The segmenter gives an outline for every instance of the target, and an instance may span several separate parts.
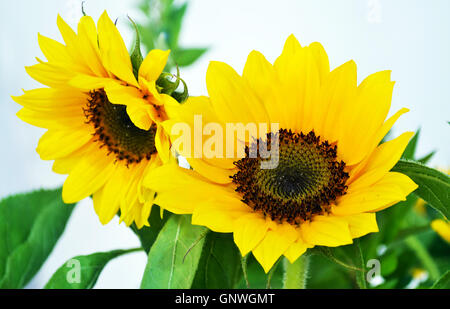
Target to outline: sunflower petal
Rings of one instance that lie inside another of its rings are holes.
[[[98,38],[101,56],[104,66],[117,77],[131,85],[139,87],[138,83],[133,74],[131,60],[123,40],[118,30],[105,11],[98,20]]]
[[[267,231],[266,235],[262,241],[258,244],[256,248],[252,251],[254,256],[261,265],[267,274],[273,265],[288,248],[295,242],[299,235],[293,226],[288,223],[284,223],[282,224],[277,224],[275,228]]]
[[[263,217],[258,214],[253,213],[243,216],[235,221],[235,226],[233,231],[234,241],[240,250],[242,256],[244,256],[256,247],[261,241],[264,238],[269,227],[269,223]]]

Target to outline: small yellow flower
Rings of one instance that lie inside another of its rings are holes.
[[[369,76],[357,86],[356,65],[351,60],[330,72],[328,57],[319,42],[302,48],[294,36],[289,36],[282,52],[273,65],[260,53],[253,50],[248,57],[242,76],[238,75],[231,67],[221,62],[211,62],[206,75],[206,81],[209,97],[192,97],[183,105],[169,112],[171,119],[164,123],[168,130],[183,121],[195,130],[195,115],[202,115],[203,124],[214,123],[225,129],[227,124],[269,124],[278,123],[280,130],[272,133],[279,135],[279,165],[273,169],[260,169],[261,157],[249,157],[248,147],[244,157],[211,157],[201,153],[192,154],[188,161],[194,170],[187,170],[171,164],[152,170],[143,184],[158,192],[155,203],[175,213],[192,215],[192,223],[209,227],[213,231],[234,234],[234,240],[243,256],[251,251],[267,273],[282,254],[293,262],[309,248],[316,246],[339,246],[352,243],[352,239],[378,230],[375,213],[405,199],[417,186],[411,179],[401,173],[389,172],[399,159],[413,133],[407,132],[392,140],[378,145],[395,122],[407,109],[403,108],[385,121],[390,108],[393,85],[389,71],[382,71]],[[247,141],[243,148],[256,145],[254,141]],[[225,149],[228,145],[217,143],[214,146]],[[176,149],[185,155],[185,149]]]
[[[425,216],[426,214],[426,210],[425,205],[426,207],[426,203],[423,199],[419,198],[418,198],[414,206],[414,210],[419,214],[422,216]]]
[[[73,203],[92,195],[95,209],[102,223],[106,225],[120,210],[122,219],[128,225],[134,221],[139,228],[147,224],[155,192],[142,187],[143,176],[150,170],[170,160],[168,136],[160,124],[161,120],[167,119],[165,104],[177,104],[172,98],[156,91],[155,82],[165,66],[169,51],[152,50],[143,61],[139,69],[138,80],[134,76],[130,57],[120,33],[105,11],[99,19],[97,26],[91,17],[85,16],[80,19],[77,34],[58,16],[57,23],[65,45],[39,34],[38,38],[40,47],[47,60],[26,68],[30,76],[47,87],[27,91],[21,96],[12,98],[24,107],[17,114],[20,119],[33,125],[48,129],[39,142],[37,150],[42,160],[54,160],[53,171],[69,175],[63,186],[63,198],[66,203]]]
[[[441,219],[436,219],[431,222],[431,226],[434,231],[438,234],[446,241],[450,243],[450,223]]]

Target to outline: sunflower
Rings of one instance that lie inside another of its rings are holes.
[[[375,213],[405,199],[417,186],[410,178],[400,173],[390,171],[400,157],[413,133],[407,132],[388,142],[379,144],[400,115],[408,111],[405,107],[386,120],[390,107],[394,82],[390,81],[390,71],[383,71],[371,75],[358,85],[355,62],[350,61],[331,71],[327,54],[318,42],[303,48],[294,36],[289,36],[281,54],[272,65],[260,52],[250,52],[241,77],[226,63],[211,62],[207,71],[206,81],[209,97],[192,97],[182,106],[167,109],[171,119],[163,124],[172,135],[173,148],[185,156],[193,169],[189,170],[170,164],[152,170],[144,180],[144,186],[158,192],[155,203],[175,213],[192,215],[192,224],[205,226],[216,232],[233,233],[235,243],[244,257],[251,251],[267,273],[279,258],[283,255],[292,263],[308,249],[317,246],[334,247],[353,243],[353,239],[378,230]],[[227,124],[267,123],[269,128],[257,139],[247,138],[232,155],[242,151],[244,156],[212,156],[206,153],[205,148],[216,150],[225,148],[229,142],[211,137],[206,140],[198,139],[203,133],[215,136],[212,130],[225,130]],[[263,156],[250,156],[252,147],[259,143],[265,135],[268,141],[276,136],[278,140],[278,165],[271,169],[262,168]],[[174,141],[180,137],[180,130],[171,130],[180,124],[186,124],[195,137],[190,137],[195,150]],[[195,116],[202,116],[203,130],[195,127]],[[270,124],[278,124],[278,130],[271,129]]]
[[[48,62],[37,59],[39,63],[25,69],[33,79],[48,87],[24,91],[24,95],[12,98],[23,107],[17,114],[23,121],[49,130],[40,138],[37,150],[42,160],[54,160],[53,171],[62,174],[69,174],[63,185],[63,200],[67,203],[73,203],[92,195],[95,210],[103,224],[109,222],[120,209],[120,220],[129,225],[134,222],[139,228],[147,224],[155,192],[142,187],[143,176],[151,169],[171,160],[168,136],[159,123],[167,118],[165,104],[178,104],[170,96],[158,93],[155,83],[165,67],[169,51],[153,50],[146,56],[139,68],[137,76],[133,74],[131,59],[120,33],[105,11],[99,19],[97,26],[91,17],[85,16],[80,19],[77,34],[58,15],[57,24],[65,45],[39,34],[38,39],[40,47]]]

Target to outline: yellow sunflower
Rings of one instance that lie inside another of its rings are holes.
[[[293,35],[287,39],[282,53],[272,66],[260,52],[250,52],[241,77],[226,63],[211,62],[207,71],[206,80],[209,97],[192,97],[182,106],[167,109],[171,119],[163,124],[171,132],[173,147],[187,158],[193,171],[170,164],[152,170],[144,180],[144,186],[158,192],[155,203],[175,213],[192,215],[192,224],[206,226],[216,232],[233,233],[234,239],[243,256],[251,251],[267,273],[282,254],[292,263],[308,249],[317,246],[335,247],[352,243],[352,239],[377,231],[376,212],[405,199],[417,186],[411,179],[402,174],[390,171],[400,157],[413,133],[407,132],[392,140],[378,145],[394,123],[407,109],[403,108],[385,121],[390,108],[393,85],[389,71],[374,73],[357,86],[356,64],[350,61],[331,71],[327,54],[318,42],[303,48]],[[279,124],[278,132],[269,128],[265,133],[267,140],[278,136],[278,165],[271,169],[262,169],[262,156],[250,156],[250,150],[262,139],[246,139],[240,146],[244,157],[212,156],[204,148],[214,151],[226,149],[228,141],[221,142],[214,131],[226,130],[227,123],[246,125],[254,123]],[[191,143],[175,143],[180,136],[179,124],[186,124],[192,131]],[[195,125],[195,117],[200,115],[204,126],[199,129]],[[193,150],[183,144],[193,144]],[[202,139],[202,133],[211,137]]]
[[[37,59],[39,63],[25,68],[30,76],[47,87],[25,91],[23,95],[12,99],[24,107],[17,114],[23,121],[49,130],[40,138],[37,150],[42,160],[54,160],[53,169],[56,173],[69,174],[63,186],[63,200],[67,203],[73,203],[92,195],[95,210],[103,224],[109,222],[120,209],[122,220],[128,225],[134,222],[140,227],[147,225],[155,192],[142,187],[143,176],[151,169],[171,160],[168,137],[159,122],[166,119],[165,104],[178,104],[170,96],[158,93],[155,83],[165,66],[170,51],[152,50],[143,61],[135,78],[130,57],[120,33],[105,11],[99,19],[97,26],[91,17],[85,16],[80,19],[77,34],[58,15],[57,24],[66,45],[38,34],[39,45],[48,62]]]

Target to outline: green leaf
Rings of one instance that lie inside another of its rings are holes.
[[[183,67],[191,65],[207,51],[208,51],[208,48],[191,48],[181,49],[181,48],[174,51],[173,56],[174,62],[181,67]]]
[[[204,227],[191,225],[191,216],[172,215],[162,229],[150,250],[147,264],[141,284],[141,288],[156,289],[183,289],[190,288],[194,279],[203,248],[205,232],[208,230]]]
[[[236,284],[240,281],[242,273],[241,268],[241,256],[233,240],[232,234],[215,233],[211,232],[206,237],[206,239],[202,254],[192,288],[203,289],[220,289],[224,288],[229,289],[234,288]]]
[[[381,276],[386,277],[393,273],[396,269],[398,264],[398,260],[397,255],[395,251],[390,251],[383,255],[381,258],[380,264],[382,265],[381,270]]]
[[[141,247],[136,249],[124,250],[115,250],[107,252],[100,252],[88,255],[77,256],[65,262],[53,275],[45,287],[47,289],[89,289],[93,288],[98,279],[103,269],[109,261],[121,255],[141,250],[143,249]]]
[[[411,140],[409,142],[402,155],[402,158],[407,159],[413,160],[415,158],[414,156],[416,151],[418,139],[420,134],[420,128],[415,134]]]
[[[44,263],[64,230],[67,222],[74,208],[74,205],[67,205],[63,203],[61,196],[61,189],[54,190],[40,190],[29,193],[16,195],[3,199],[0,204],[0,288],[23,288],[33,277],[38,271]]]
[[[161,210],[159,206],[153,204],[150,216],[148,220],[150,226],[145,226],[138,230],[134,222],[130,227],[132,230],[138,237],[144,250],[148,253],[151,247],[155,241],[159,233],[164,225],[167,221],[171,214],[170,212],[164,211],[161,219]]]
[[[165,25],[168,37],[168,41],[170,48],[175,49],[178,47],[178,41],[182,23],[184,15],[185,15],[187,7],[187,2],[178,7],[171,6],[169,10],[167,18],[165,20]]]
[[[437,210],[448,219],[450,216],[450,177],[444,173],[428,167],[420,163],[411,161],[400,160],[394,167],[392,171],[403,173],[411,178],[419,187],[414,192],[431,206]]]
[[[436,152],[434,151],[431,152],[423,157],[417,160],[419,162],[423,164],[424,164],[428,163],[431,158],[433,157]]]
[[[443,275],[435,282],[431,288],[434,289],[450,289],[450,271],[448,271]]]
[[[355,273],[358,286],[362,289],[367,289],[366,278],[365,276],[366,274],[365,270],[366,264],[362,249],[361,248],[360,240],[361,239],[358,238],[354,239],[354,245],[353,245],[355,252],[355,256],[356,266],[364,271],[356,271]]]
[[[440,275],[439,270],[428,250],[416,237],[412,236],[406,238],[405,241],[409,248],[414,252],[424,268],[429,272],[431,279],[436,280],[438,279]]]

